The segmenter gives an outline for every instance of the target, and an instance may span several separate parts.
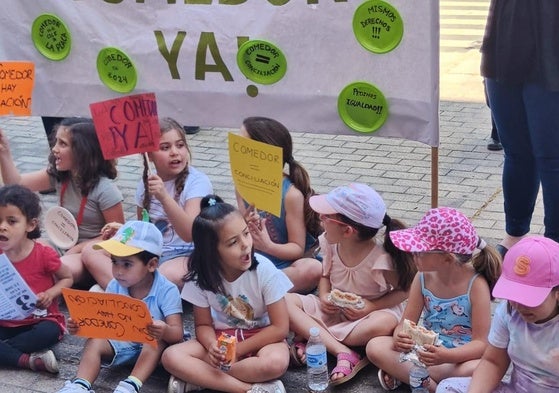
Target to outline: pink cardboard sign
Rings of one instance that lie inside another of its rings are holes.
[[[158,150],[159,144],[160,132],[155,93],[144,93],[90,104],[90,109],[104,158],[111,159],[133,154]]]

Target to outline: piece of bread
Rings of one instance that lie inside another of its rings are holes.
[[[360,296],[350,292],[344,292],[337,289],[332,289],[329,296],[330,300],[335,304],[340,307],[346,307],[363,308],[364,304],[363,300]]]
[[[434,345],[438,339],[438,333],[431,330],[429,330],[422,326],[418,325],[414,322],[407,319],[405,319],[403,323],[403,332],[411,336],[412,339],[417,345],[422,346],[426,344]]]

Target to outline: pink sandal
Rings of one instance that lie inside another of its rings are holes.
[[[330,384],[336,386],[344,383],[352,379],[362,369],[369,364],[369,360],[365,357],[360,357],[360,355],[353,351],[349,352],[351,353],[344,352],[337,354],[337,363],[344,360],[350,362],[350,367],[336,365],[330,374],[330,380]],[[331,376],[338,373],[344,374],[344,376],[335,380],[331,380]]]

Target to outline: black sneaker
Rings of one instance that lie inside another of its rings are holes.
[[[487,144],[487,149],[491,151],[499,151],[503,149],[503,148],[502,144],[498,141],[494,139],[491,139],[491,142]]]
[[[186,134],[191,135],[198,133],[200,131],[200,127],[198,126],[183,126],[183,130],[184,129]]]

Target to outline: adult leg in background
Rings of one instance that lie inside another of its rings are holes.
[[[531,139],[522,92],[522,85],[515,85],[503,84],[492,79],[486,78],[486,85],[491,108],[504,150],[504,164],[502,180],[504,201],[505,223],[506,232],[508,236],[518,238],[527,234],[530,230],[530,224],[539,188],[540,180],[536,166],[536,162]],[[513,244],[503,244],[508,248]]]
[[[504,150],[503,187],[507,235],[514,237],[522,237],[530,231],[530,224],[541,180],[544,203],[544,212],[545,236],[559,241],[559,206],[555,205],[559,197],[559,151],[556,147],[559,143],[559,92],[552,92],[534,84],[517,85],[503,84],[487,78],[488,96]]]
[[[559,91],[550,91],[534,84],[525,84],[523,91],[523,97],[525,104],[532,146],[536,162],[536,167],[541,183],[543,199],[544,213],[545,236],[559,242],[559,150],[556,146],[559,146]]]

